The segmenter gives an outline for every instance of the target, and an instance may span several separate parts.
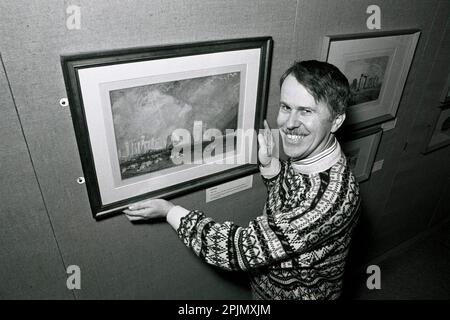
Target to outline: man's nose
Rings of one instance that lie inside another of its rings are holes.
[[[293,129],[299,127],[301,124],[301,122],[298,116],[296,111],[292,111],[289,116],[288,120],[286,124],[286,127],[289,129]]]

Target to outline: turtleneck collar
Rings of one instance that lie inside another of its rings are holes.
[[[291,162],[292,167],[297,173],[306,174],[313,174],[325,171],[330,168],[338,162],[342,155],[341,148],[337,140],[334,135],[330,135],[330,137],[326,148],[318,154],[310,157],[293,162]]]

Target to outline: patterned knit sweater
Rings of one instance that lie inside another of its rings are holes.
[[[251,221],[247,227],[238,226],[231,222],[217,223],[197,210],[193,210],[181,219],[177,234],[186,246],[190,247],[200,258],[212,265],[228,270],[245,270],[250,272],[252,291],[255,299],[337,299],[341,292],[345,261],[349,246],[352,230],[356,223],[359,203],[359,188],[347,164],[346,159],[336,141],[333,149],[303,163],[279,162],[279,173],[268,179],[263,176],[263,180],[268,190],[268,195],[263,214]],[[322,169],[325,162],[330,160],[331,153],[336,157],[331,166],[320,172],[314,172],[311,168]]]

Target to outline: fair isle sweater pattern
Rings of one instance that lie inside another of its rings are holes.
[[[268,198],[264,207],[264,213],[250,222],[247,227],[238,226],[231,222],[217,223],[197,210],[193,210],[181,220],[177,233],[180,239],[207,263],[226,270],[242,270],[250,272],[252,291],[255,299],[334,299],[339,297],[342,287],[342,279],[352,231],[358,219],[359,193],[358,185],[346,162],[345,156],[344,155],[330,168],[320,173],[304,174],[295,171],[290,161],[281,161],[281,172],[271,179],[262,178],[268,190]]]

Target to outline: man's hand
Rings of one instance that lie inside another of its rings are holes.
[[[146,220],[157,218],[165,218],[170,209],[175,206],[171,202],[161,199],[150,199],[152,200],[147,200],[130,205],[127,209],[123,211],[126,215],[129,220],[133,222],[133,221]]]
[[[262,166],[269,166],[276,150],[276,145],[270,128],[266,120],[264,120],[264,133],[258,133],[258,141],[260,146],[258,152],[258,159]]]

